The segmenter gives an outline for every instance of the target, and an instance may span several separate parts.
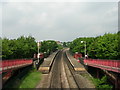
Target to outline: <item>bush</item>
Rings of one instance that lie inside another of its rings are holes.
[[[101,89],[111,89],[112,90],[113,87],[107,83],[107,76],[104,76],[100,79],[98,79],[94,78],[93,81],[95,85],[98,90]]]

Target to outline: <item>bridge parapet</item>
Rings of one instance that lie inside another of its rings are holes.
[[[104,70],[112,71],[115,72],[120,73],[120,60],[110,60],[96,59],[85,59],[84,62],[84,64],[90,66],[103,69]]]
[[[32,64],[33,60],[31,59],[25,60],[27,59],[16,59],[14,60],[4,60],[0,62],[0,73],[5,72],[7,70],[13,69],[24,66]]]

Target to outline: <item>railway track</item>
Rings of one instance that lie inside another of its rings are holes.
[[[69,64],[69,59],[68,61],[64,50],[63,50],[59,52],[54,61],[50,72],[49,74],[44,74],[43,81],[42,79],[41,84],[36,88],[52,88],[50,89],[55,88],[63,89],[66,88],[78,88],[79,90],[79,85],[78,85],[74,75],[74,73],[73,69],[70,69],[73,67],[69,67],[70,63]]]
[[[65,52],[63,51],[61,51],[55,59],[55,61],[51,71],[51,80],[49,81],[51,81],[49,89],[50,88],[79,88],[77,83],[74,77],[73,72],[73,70],[72,72],[68,66],[66,60],[67,62],[67,58],[65,58]]]
[[[77,73],[75,71],[68,59],[66,55],[66,50],[61,50],[57,55],[54,61],[50,72],[48,73],[50,74],[45,74],[44,73],[43,78],[40,83],[37,87],[38,88],[52,88],[50,89],[54,88],[65,89],[65,88],[69,89],[73,89],[74,88],[78,90],[81,88],[85,88],[82,86],[86,86],[81,84],[83,84],[81,80],[83,80],[83,78]]]

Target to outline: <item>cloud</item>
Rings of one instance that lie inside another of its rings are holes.
[[[2,4],[0,2],[0,38],[2,35]]]
[[[45,1],[41,0],[0,0],[3,2],[118,2],[120,0],[43,0]]]
[[[95,36],[103,34],[106,32],[110,32],[112,33],[117,32],[117,28],[118,12],[117,3],[109,2],[86,2],[88,3],[82,2],[76,2],[72,3],[68,2],[67,3],[63,2],[60,3],[56,2],[46,2],[48,3],[43,2],[39,3],[34,3],[21,2],[17,3],[7,3],[3,5],[3,37],[5,36],[9,38],[16,38],[21,35],[32,35],[37,39],[35,40],[53,39],[57,40],[66,41],[72,40],[75,38],[83,36]]]

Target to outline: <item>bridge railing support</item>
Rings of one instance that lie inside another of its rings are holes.
[[[97,78],[99,78],[99,70],[97,68]]]
[[[116,90],[120,90],[120,85],[119,87],[120,83],[119,75],[117,73],[115,81],[115,88]]]

